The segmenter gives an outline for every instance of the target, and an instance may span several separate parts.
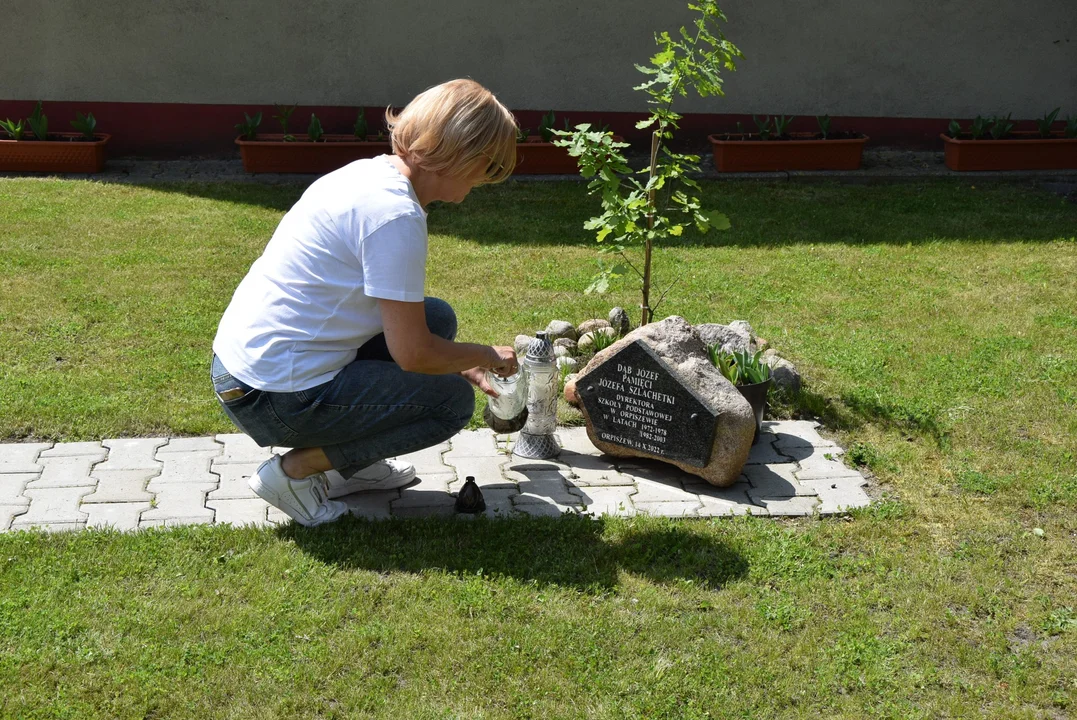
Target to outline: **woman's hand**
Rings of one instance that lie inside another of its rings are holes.
[[[491,359],[486,367],[496,374],[502,377],[507,377],[512,375],[518,371],[519,367],[516,352],[512,347],[502,346],[493,346],[491,349]]]
[[[486,372],[484,368],[478,367],[460,372],[460,375],[466,379],[473,385],[492,398],[496,398],[500,395],[490,385],[486,377]]]

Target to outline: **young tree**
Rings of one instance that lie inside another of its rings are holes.
[[[718,22],[727,20],[715,1],[698,0],[687,7],[699,13],[692,32],[681,26],[678,38],[664,32],[655,36],[660,51],[651,58],[649,66],[635,65],[649,79],[635,88],[649,94],[650,117],[635,126],[640,129],[653,127],[649,166],[635,174],[648,175],[644,183],[634,175],[621,151],[629,144],[613,141],[612,133],[593,130],[589,124],[576,125],[576,131],[556,131],[558,145],[568,148],[571,155],[577,157],[582,176],[592,179],[588,186],[589,193],[601,195],[603,213],[585,222],[584,229],[595,230],[601,253],[617,254],[621,261],[614,264],[599,263],[601,269],[585,292],[605,292],[611,280],[634,270],[642,282],[642,325],[650,322],[658,305],[676,281],[667,286],[652,308],[651,301],[653,245],[670,236],[681,237],[687,225],[694,224],[700,232],[731,227],[728,218],[723,213],[703,210],[698,199],[699,185],[689,174],[699,171],[699,156],[675,153],[666,146],[682,117],[671,109],[676,96],[686,97],[690,86],[702,97],[723,94],[720,69],[735,70],[735,59],[744,56],[721,32]],[[626,249],[643,247],[642,270],[630,261]]]

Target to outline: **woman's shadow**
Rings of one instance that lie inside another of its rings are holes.
[[[603,518],[578,517],[489,519],[481,516],[465,522],[455,518],[398,519],[390,521],[370,521],[348,516],[330,525],[307,529],[292,523],[276,531],[319,560],[345,569],[361,569],[384,573],[392,572],[417,573],[432,569],[468,575],[510,576],[524,583],[573,587],[582,591],[601,592],[617,587],[622,570],[665,584],[687,580],[713,590],[747,574],[747,560],[724,543],[703,533],[703,526],[682,522],[644,527],[621,523],[611,525]]]

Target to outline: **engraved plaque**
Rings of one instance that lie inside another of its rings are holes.
[[[577,383],[577,392],[587,411],[593,430],[600,440],[700,467],[707,466],[712,451],[717,418],[694,393],[673,376],[666,365],[646,344],[638,340],[626,346]]]

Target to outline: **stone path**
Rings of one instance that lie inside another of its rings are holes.
[[[415,465],[419,477],[412,485],[396,491],[362,493],[343,498],[355,515],[371,519],[454,514],[455,495],[468,475],[474,476],[485,497],[488,517],[519,515],[558,516],[565,512],[597,515],[724,516],[749,514],[777,516],[830,515],[870,504],[863,475],[841,463],[842,448],[818,435],[816,423],[808,421],[767,421],[738,482],[722,490],[664,463],[604,456],[589,441],[584,428],[559,428],[562,454],[550,460],[529,460],[510,455],[511,436],[495,436],[490,430],[464,431],[446,443],[404,457]],[[0,531],[36,528],[53,531],[111,527],[119,530],[206,523],[273,525],[291,520],[253,494],[245,481],[272,450],[258,447],[246,435],[230,434],[213,437],[108,439],[101,442],[0,444]]]

